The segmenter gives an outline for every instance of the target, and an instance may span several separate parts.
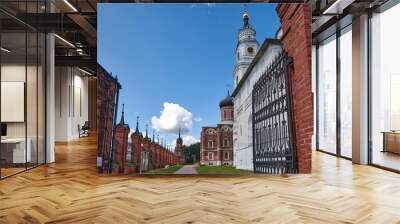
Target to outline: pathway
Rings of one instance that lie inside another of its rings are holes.
[[[195,165],[185,165],[185,166],[175,172],[174,174],[198,174],[195,168],[197,166]]]

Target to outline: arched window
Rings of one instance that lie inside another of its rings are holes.
[[[229,153],[228,152],[224,152],[224,160],[229,160]]]
[[[208,160],[213,160],[213,154],[214,153],[210,152],[208,154]]]
[[[223,114],[224,114],[223,117],[225,121],[226,118],[226,111],[224,109]]]
[[[224,138],[223,141],[223,147],[229,147],[228,143],[228,139],[226,138]]]
[[[211,139],[209,142],[208,140],[208,148],[214,148],[214,143]]]

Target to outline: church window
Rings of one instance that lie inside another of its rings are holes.
[[[229,139],[225,138],[223,140],[223,147],[228,147],[228,140]]]
[[[224,111],[224,119],[226,119],[226,111]]]
[[[213,154],[214,153],[210,152],[208,154],[208,160],[213,160]]]
[[[214,148],[214,142],[212,141],[208,141],[208,148]]]
[[[239,52],[237,52],[237,60],[239,60]]]
[[[251,47],[248,47],[247,49],[248,53],[253,53],[254,51],[255,50]]]
[[[229,153],[228,152],[224,152],[224,160],[229,160]]]

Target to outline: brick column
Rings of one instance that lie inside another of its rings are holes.
[[[311,173],[311,161],[312,139],[314,123],[313,114],[312,76],[311,71],[311,50],[312,46],[311,23],[311,12],[310,5],[306,3],[280,3],[277,8],[277,12],[280,18],[281,22],[282,35],[281,40],[284,49],[293,59],[293,65],[291,69],[290,79],[292,91],[292,95],[294,111],[294,125],[296,133],[296,143],[298,167],[299,173]]]
[[[161,154],[160,159],[160,163],[161,167],[164,167],[164,150],[161,146],[160,149],[160,156]]]
[[[160,148],[159,144],[156,143],[155,147],[156,151],[156,160],[157,168],[160,168],[161,166],[161,155]]]
[[[151,152],[150,146],[151,144],[151,139],[146,136],[147,137],[143,138],[143,150],[149,152]],[[151,161],[149,157],[148,165],[149,163],[149,170],[153,169],[151,165]]]
[[[200,163],[204,161],[205,161],[205,155],[204,157],[205,150],[206,140],[204,132],[205,130],[206,129],[202,128],[200,140]]]
[[[155,160],[154,145],[154,144],[151,140],[149,145],[150,153],[150,157],[149,164],[151,164],[151,169],[155,169],[154,158]]]
[[[142,140],[143,138],[141,133],[136,133],[136,132],[131,135],[132,147],[132,149],[133,157],[132,157],[136,167],[135,172],[140,173],[141,163]]]
[[[215,140],[216,144],[216,148],[217,150],[215,155],[215,159],[218,163],[219,160],[222,164],[222,154],[221,156],[222,150],[222,143],[221,145],[222,137],[222,131],[220,126],[218,129],[217,127],[217,131],[216,142]],[[222,165],[221,163],[220,165]]]
[[[121,123],[116,126],[115,131],[115,151],[114,160],[116,165],[118,165],[118,173],[124,173],[125,166],[127,165],[126,157],[127,157],[128,140],[129,130],[130,132],[129,126],[122,123]]]

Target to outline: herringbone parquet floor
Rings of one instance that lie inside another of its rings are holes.
[[[367,166],[352,165],[349,161],[337,158],[317,152],[313,154],[313,175],[296,175],[287,177],[275,176],[217,177],[168,177],[162,178],[101,176],[96,173],[95,162],[96,151],[95,140],[89,138],[81,141],[57,145],[57,163],[43,166],[19,175],[0,181],[0,223],[179,223],[318,223],[400,223],[400,175]]]

